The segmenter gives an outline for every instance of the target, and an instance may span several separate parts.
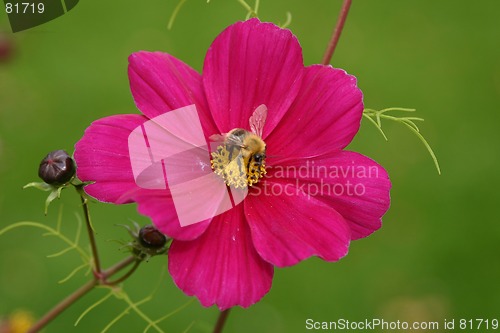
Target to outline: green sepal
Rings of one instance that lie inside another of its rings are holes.
[[[61,195],[61,191],[65,188],[71,186],[70,183],[60,186],[56,186],[48,184],[44,182],[33,182],[24,186],[23,189],[29,188],[31,187],[44,191],[51,191],[48,196],[45,202],[44,214],[47,215],[48,213],[48,208],[52,201],[54,201],[56,198],[59,199]]]
[[[51,185],[44,182],[31,182],[31,183],[25,185],[23,188],[24,189],[28,188],[33,187],[40,190],[45,191],[49,191],[54,189],[54,186]]]
[[[140,234],[141,226],[136,222],[132,220],[133,226],[122,224],[116,224],[116,226],[122,227],[126,229],[132,238],[132,241],[126,242],[115,240],[119,243],[122,244],[122,248],[126,249],[127,252],[129,252],[136,257],[136,259],[140,261],[144,261],[148,262],[152,257],[160,255],[166,255],[171,243],[171,239],[167,238],[166,242],[163,247],[157,248],[149,248],[142,245],[140,239]]]
[[[52,192],[50,193],[45,202],[45,208],[44,212],[46,216],[48,213],[48,208],[51,202],[57,198],[58,199],[60,198],[61,192],[64,187],[56,187],[58,188],[54,188]]]

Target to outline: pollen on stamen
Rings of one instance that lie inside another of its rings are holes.
[[[230,159],[230,153],[224,145],[222,145],[217,147],[216,151],[212,152],[211,166],[214,171],[214,173],[223,179],[226,185],[236,188],[244,189],[257,183],[266,173],[264,161],[259,165],[254,165],[251,162],[248,170],[246,166],[247,164],[241,154],[233,152],[234,157]]]

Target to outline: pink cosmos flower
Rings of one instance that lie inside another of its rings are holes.
[[[374,161],[358,153],[343,150],[351,141],[359,129],[363,108],[362,95],[353,76],[331,66],[315,65],[304,67],[300,45],[292,33],[273,24],[253,19],[231,25],[217,37],[207,52],[202,75],[167,53],[141,51],[130,56],[128,73],[133,97],[142,115],[134,114],[110,116],[94,122],[76,145],[75,157],[78,167],[77,175],[83,181],[93,181],[85,189],[87,193],[101,201],[118,204],[136,202],[139,212],[150,217],[159,230],[174,239],[168,252],[169,270],[177,286],[189,295],[195,295],[205,307],[216,304],[221,310],[237,305],[248,307],[262,298],[271,288],[274,266],[283,267],[294,265],[310,256],[317,256],[327,261],[336,261],[346,255],[350,241],[368,236],[381,226],[381,218],[390,206],[389,192],[391,185],[385,170]],[[196,224],[180,227],[169,188],[155,190],[140,188],[134,180],[127,141],[132,131],[154,117],[191,104],[196,106],[206,140],[213,134],[227,133],[236,128],[249,129],[249,119],[256,108],[264,104],[269,111],[261,137],[266,143],[267,174],[249,189],[249,194],[242,203],[224,213]]]

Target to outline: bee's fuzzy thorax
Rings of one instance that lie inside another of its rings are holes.
[[[236,188],[246,188],[255,184],[266,174],[265,165],[265,156],[266,146],[263,140],[256,135],[243,129],[237,128],[228,133],[223,144],[217,147],[216,151],[211,153],[212,158],[211,163],[212,168],[217,175],[221,177],[228,186],[232,186]]]

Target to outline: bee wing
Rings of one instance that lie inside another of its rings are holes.
[[[214,134],[209,137],[210,140],[215,143],[219,145],[223,144],[228,145],[235,146],[241,148],[245,147],[244,146],[242,138],[238,136],[229,134],[230,133],[225,133],[227,134]]]
[[[214,134],[209,137],[209,139],[210,141],[218,143],[223,143],[225,139],[225,135],[223,134]]]
[[[234,135],[226,135],[224,143],[229,146],[235,146],[241,148],[242,148],[245,146],[241,137]]]
[[[256,108],[252,115],[249,119],[249,122],[250,128],[252,132],[260,137],[262,137],[263,130],[267,116],[268,110],[266,105],[262,104]]]

